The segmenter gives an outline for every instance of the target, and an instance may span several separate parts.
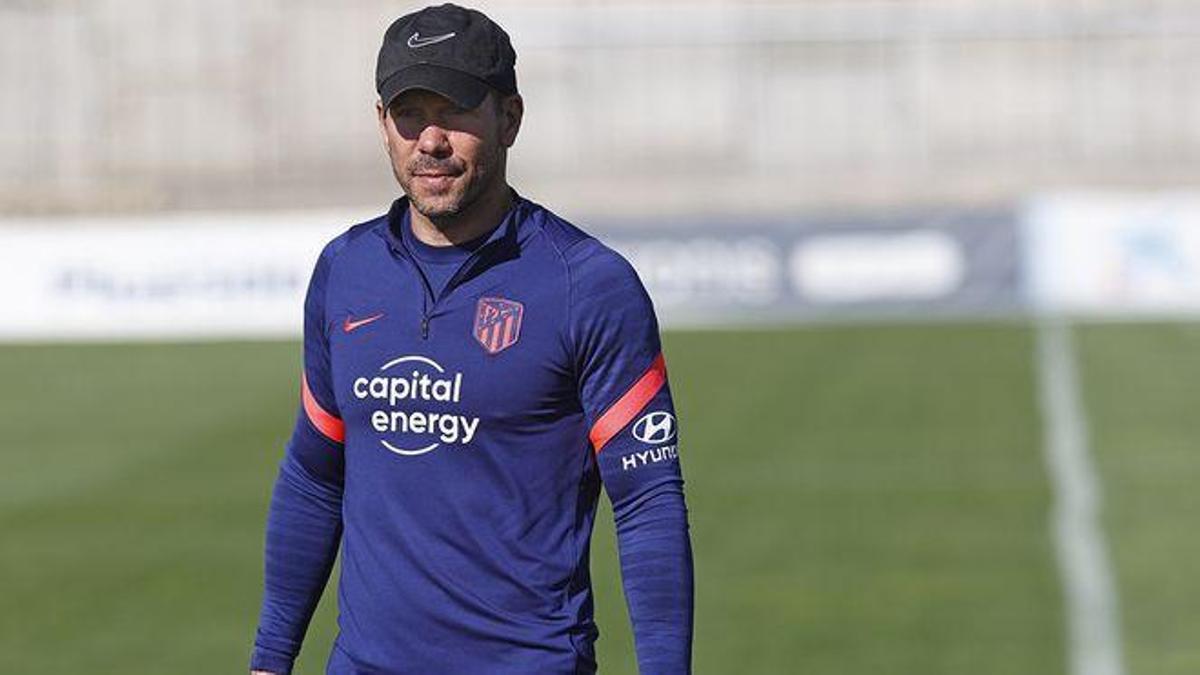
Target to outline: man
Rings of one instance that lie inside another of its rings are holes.
[[[517,138],[524,110],[515,81],[515,54],[504,31],[479,12],[444,4],[401,17],[386,31],[377,66],[378,122],[394,174],[405,194],[386,215],[353,227],[326,246],[316,265],[305,304],[302,406],[276,482],[267,526],[265,595],[250,669],[265,673],[289,673],[340,545],[339,634],[327,664],[328,673],[594,673],[596,640],[588,564],[590,535],[601,484],[613,502],[623,579],[641,673],[689,673],[692,630],[692,564],[671,397],[651,303],[629,263],[585,233],[511,190],[506,180],[506,154]]]

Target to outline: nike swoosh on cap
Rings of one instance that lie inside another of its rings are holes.
[[[350,333],[358,328],[383,318],[384,314],[383,313],[379,313],[359,320],[352,320],[349,314],[346,318],[343,325],[343,329],[345,333]]]
[[[445,34],[431,37],[421,38],[419,32],[415,32],[409,38],[407,42],[408,47],[415,49],[441,42],[452,38],[456,36],[455,32]]]

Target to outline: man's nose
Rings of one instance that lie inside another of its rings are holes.
[[[438,157],[443,157],[452,154],[451,147],[449,141],[448,134],[445,129],[436,124],[428,124],[421,132],[418,139],[418,148],[422,153]]]

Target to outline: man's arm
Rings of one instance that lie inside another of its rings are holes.
[[[250,667],[253,672],[286,675],[291,669],[336,557],[342,531],[341,510],[344,475],[344,427],[337,413],[332,392],[328,343],[324,307],[324,291],[330,254],[328,248],[317,263],[305,303],[304,340],[304,364],[301,382],[301,403],[296,422],[276,479],[267,522],[264,596]]]
[[[613,504],[623,584],[634,634],[640,672],[654,675],[690,673],[693,620],[693,568],[683,483],[677,452],[677,428],[653,307],[635,272],[623,258],[589,240],[572,250],[571,339],[577,353],[581,397],[590,425],[590,436],[604,487]]]

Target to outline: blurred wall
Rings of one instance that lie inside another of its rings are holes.
[[[1018,0],[722,2],[560,2],[477,2],[511,32],[518,52],[518,77],[527,102],[526,124],[512,160],[519,189],[564,211],[647,215],[691,213],[785,213],[799,209],[1000,202],[1049,186],[1154,187],[1192,184],[1200,175],[1200,3],[1183,0]],[[395,193],[376,135],[372,110],[374,53],[389,20],[419,5],[377,0],[7,0],[0,13],[0,213],[95,212],[188,208],[260,208],[378,205]]]

